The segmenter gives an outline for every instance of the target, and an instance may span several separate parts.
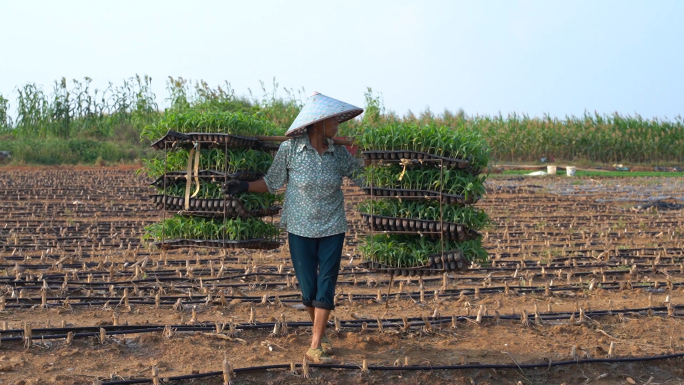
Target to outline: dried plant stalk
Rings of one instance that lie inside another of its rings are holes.
[[[24,335],[25,347],[29,349],[32,344],[32,327],[30,323],[25,323],[24,328]]]
[[[302,368],[302,376],[305,378],[309,378],[309,365],[307,360],[306,357],[305,357],[303,361]]]
[[[153,366],[152,369],[152,379],[153,385],[160,385],[161,383],[159,377],[159,369],[155,366]]]
[[[223,364],[223,379],[224,385],[230,385],[232,381],[233,371],[231,363],[226,359],[224,359]]]
[[[523,326],[528,327],[529,327],[529,321],[527,312],[524,310],[522,310],[521,318],[521,322]]]

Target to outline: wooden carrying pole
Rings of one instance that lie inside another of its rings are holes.
[[[257,139],[261,141],[282,142],[283,142],[293,138],[290,137],[282,136],[256,136]],[[353,145],[355,140],[351,139],[346,139],[334,138],[333,140],[335,145]]]

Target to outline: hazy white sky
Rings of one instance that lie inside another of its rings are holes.
[[[0,0],[0,93],[16,104],[16,87],[32,81],[50,90],[55,79],[91,77],[101,88],[111,81],[117,84],[136,74],[152,76],[159,102],[166,98],[165,81],[168,76],[203,79],[213,86],[229,81],[238,94],[246,94],[248,88],[260,91],[259,79],[270,85],[274,77],[283,88],[305,89],[306,96],[315,90],[363,107],[366,86],[381,93],[386,107],[402,115],[409,109],[417,113],[428,107],[435,112],[463,109],[469,114],[523,113],[562,116],[592,111],[672,118],[684,114],[684,0],[590,0],[432,1],[428,0],[264,1],[150,1]]]

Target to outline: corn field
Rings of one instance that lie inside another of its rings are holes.
[[[137,76],[123,82],[123,86],[114,86],[111,82],[105,90],[91,89],[91,79],[86,77],[83,81],[73,80],[70,85],[65,78],[55,82],[51,93],[47,93],[40,87],[34,84],[27,84],[17,90],[17,116],[12,127],[12,133],[19,137],[42,138],[58,138],[67,139],[79,136],[101,139],[112,137],[116,130],[121,130],[124,126],[141,127],[157,119],[158,107],[151,89],[151,78]]]
[[[12,158],[19,161],[25,154],[29,162],[59,162],[60,158],[38,157],[21,148],[29,147],[36,151],[35,139],[89,140],[128,144],[137,155],[125,159],[142,158],[147,142],[140,143],[141,136],[151,138],[150,126],[160,128],[176,122],[180,113],[189,118],[193,111],[210,111],[214,114],[237,113],[268,122],[271,132],[277,132],[287,128],[301,109],[305,91],[283,88],[274,80],[270,87],[261,82],[262,96],[258,98],[250,91],[248,96],[238,96],[229,83],[212,87],[202,80],[195,82],[186,79],[169,77],[166,82],[168,108],[163,109],[152,89],[151,77],[137,75],[118,85],[111,83],[103,90],[93,88],[91,78],[68,81],[64,78],[55,82],[49,90],[32,83],[16,88],[16,100],[0,94],[0,135],[4,135],[0,149],[21,154]],[[559,161],[584,161],[604,163],[681,163],[684,159],[684,118],[678,116],[672,119],[648,118],[636,115],[586,113],[581,116],[554,117],[547,115],[537,117],[516,113],[491,116],[483,115],[469,116],[462,110],[457,113],[446,110],[439,115],[427,110],[417,115],[409,111],[402,116],[385,109],[380,96],[369,87],[365,93],[365,113],[363,117],[342,124],[339,129],[339,136],[360,136],[370,130],[382,130],[388,126],[400,124],[417,127],[430,127],[436,131],[451,130],[462,133],[479,132],[491,150],[491,159],[496,162],[518,162],[537,161],[542,157]],[[186,122],[190,126],[202,123],[191,119]],[[90,158],[78,158],[74,161],[89,162]],[[75,162],[65,158],[64,163]]]
[[[580,117],[573,116],[560,119],[547,116],[540,118],[531,118],[525,115],[512,114],[505,118],[501,116],[489,117],[476,117],[464,123],[465,127],[482,132],[489,143],[495,159],[510,161],[526,161],[537,160],[543,157],[568,160],[586,160],[605,163],[618,162],[645,162],[666,161],[681,162],[684,158],[684,121],[681,116],[672,121],[650,120],[638,116],[587,114]]]

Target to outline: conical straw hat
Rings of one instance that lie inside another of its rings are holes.
[[[287,136],[295,136],[304,134],[307,126],[332,117],[336,117],[340,123],[347,121],[357,116],[363,112],[363,109],[324,95],[316,92],[308,100],[288,130],[285,134]]]

